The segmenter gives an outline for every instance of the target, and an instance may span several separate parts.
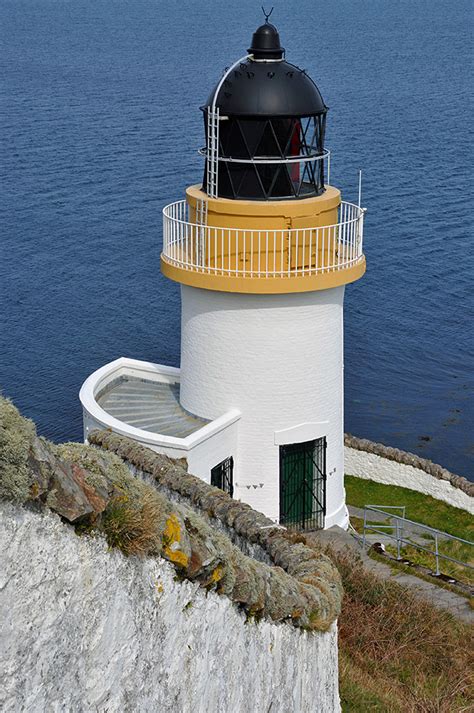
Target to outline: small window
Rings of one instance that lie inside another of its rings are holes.
[[[228,493],[232,498],[233,494],[233,468],[234,464],[233,457],[229,457],[211,469],[211,485],[219,488]]]

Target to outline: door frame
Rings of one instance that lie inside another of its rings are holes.
[[[326,511],[326,493],[327,473],[326,462],[327,440],[326,435],[322,437],[303,442],[282,444],[279,447],[279,522],[289,529],[296,529],[311,530],[324,528]],[[293,456],[294,460],[292,473],[294,482],[289,482],[289,478],[285,474],[286,458]],[[297,504],[301,506],[299,516],[288,515],[288,511]],[[296,469],[302,469],[302,479],[299,484],[294,481],[299,477]],[[294,490],[288,497],[287,488],[293,484]],[[290,496],[291,501],[287,502]]]

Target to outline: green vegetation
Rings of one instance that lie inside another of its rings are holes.
[[[414,712],[460,713],[474,710],[472,693],[473,647],[473,629],[430,604],[414,597],[410,591],[391,580],[382,580],[365,568],[355,554],[330,552],[341,573],[346,594],[339,622],[340,650],[340,685],[342,710],[348,713],[407,713]],[[389,486],[347,475],[345,481],[348,504],[361,508],[368,504],[387,505],[406,505],[406,518],[466,539],[474,539],[474,519],[469,513],[412,490],[394,486]],[[433,559],[414,548],[405,547],[401,553],[412,561],[433,568]],[[458,543],[447,541],[440,543],[440,550],[466,560],[470,554]],[[441,570],[466,581],[465,568],[460,567],[464,575],[444,561]],[[351,517],[351,524],[362,533],[363,519]],[[392,563],[394,567],[416,574],[415,569]],[[386,559],[374,553],[373,557],[387,563]],[[423,538],[429,546],[431,535]],[[388,550],[395,553],[395,547],[389,546]],[[389,524],[391,520],[387,519],[381,524]],[[451,589],[449,584],[438,583]]]
[[[65,443],[54,447],[58,457],[67,462],[76,464],[85,469],[87,485],[107,492],[110,498],[100,518],[92,521],[85,525],[81,523],[75,527],[82,533],[96,529],[103,532],[110,547],[116,547],[126,555],[151,556],[160,554],[166,519],[170,512],[170,505],[153,487],[132,476],[129,470],[122,460],[114,454],[100,451],[96,448],[78,443]]]
[[[396,486],[382,484],[346,474],[345,481],[347,504],[362,508],[367,504],[386,505],[406,505],[406,518],[462,538],[470,540],[474,540],[474,518],[468,512],[452,506],[434,498],[412,490]]]
[[[339,623],[340,687],[342,710],[348,713],[430,713],[459,713],[473,710],[472,675],[474,668],[474,640],[472,628],[426,602],[414,597],[410,591],[391,580],[383,580],[363,567],[358,557],[349,551],[337,552],[328,547],[326,551],[336,563],[342,576],[345,596]]]
[[[35,427],[32,421],[21,416],[13,404],[8,400],[0,397],[0,499],[8,500],[21,503],[26,501],[29,496],[30,486],[32,480],[28,463],[30,443],[35,434]]]
[[[466,539],[474,539],[474,519],[469,513],[426,495],[404,488],[386,485],[347,475],[345,480],[348,504],[360,507],[368,504],[387,505],[406,505],[406,518]],[[473,547],[451,540],[440,540],[439,545],[439,552],[466,562],[472,563]],[[435,556],[406,544],[401,550],[401,556],[416,564],[434,570],[436,566]],[[443,573],[467,584],[474,584],[473,572],[464,566],[440,559],[440,568]],[[424,541],[421,546],[434,549],[434,538],[429,532],[419,534]],[[351,523],[358,533],[363,533],[363,519],[352,516]],[[387,545],[387,551],[393,555],[397,555],[395,543]],[[384,519],[380,524],[390,524],[390,519]],[[420,576],[416,570],[411,569],[409,573]],[[394,534],[394,529],[385,531],[389,534]],[[442,581],[436,582],[442,586]],[[431,582],[437,581],[430,578]]]
[[[419,578],[430,583],[459,595],[467,599],[470,606],[474,609],[474,598],[463,589],[454,584],[451,584],[440,579],[436,579],[432,576],[414,568],[411,565],[405,564],[401,561],[389,558],[373,550],[369,550],[368,554],[371,558],[389,566],[395,575],[400,571]]]
[[[356,516],[350,516],[350,522],[352,526],[359,534],[363,534],[363,530],[364,522],[363,518],[360,518]],[[384,532],[391,535],[395,532],[395,528],[391,527],[385,527],[391,524],[390,519],[384,519],[377,523],[377,525],[384,525]]]

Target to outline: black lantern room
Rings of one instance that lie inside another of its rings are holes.
[[[203,188],[208,194],[231,199],[268,200],[301,199],[320,195],[324,190],[324,139],[327,108],[316,85],[306,72],[285,60],[278,32],[267,20],[253,35],[249,56],[233,66],[210,94],[204,112],[207,144]]]

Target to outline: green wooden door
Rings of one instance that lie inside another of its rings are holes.
[[[292,526],[299,529],[320,529],[324,527],[325,505],[326,459],[326,439],[322,438],[317,440],[294,444],[287,444],[280,447],[280,522],[288,527]]]

